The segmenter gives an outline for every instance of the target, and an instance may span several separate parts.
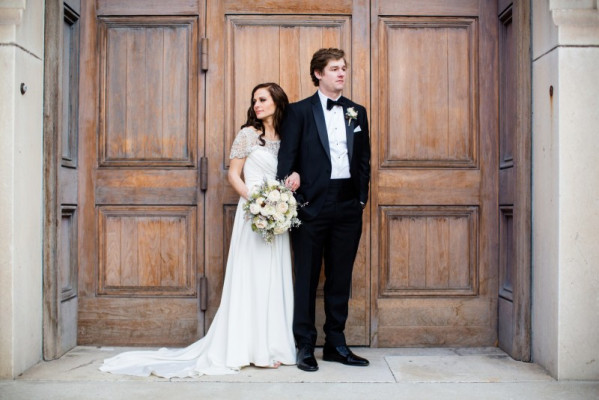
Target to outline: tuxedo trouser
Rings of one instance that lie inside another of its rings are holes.
[[[325,202],[317,217],[308,221],[303,221],[301,226],[291,231],[294,256],[294,272],[295,282],[293,331],[297,345],[315,345],[317,336],[315,325],[315,303],[323,256],[325,268],[324,301],[326,320],[324,326],[325,340],[328,345],[337,346],[346,344],[344,331],[348,313],[348,304],[351,288],[353,266],[358,248],[362,227],[362,208],[348,178],[343,180],[331,180]]]

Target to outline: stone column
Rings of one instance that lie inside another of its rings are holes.
[[[39,361],[42,353],[42,186],[43,56],[44,2],[40,0],[1,0],[0,5],[0,316],[0,378],[12,378]]]
[[[533,360],[543,366],[557,379],[599,379],[599,130],[599,13],[596,0],[534,0],[533,5],[533,266],[533,295],[532,326]]]

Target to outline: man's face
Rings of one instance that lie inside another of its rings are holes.
[[[330,60],[323,71],[315,71],[315,76],[320,80],[319,85],[320,90],[326,95],[332,95],[330,94],[339,95],[344,88],[346,75],[346,65],[343,58],[338,60]]]

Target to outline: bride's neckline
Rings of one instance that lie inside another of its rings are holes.
[[[268,142],[275,143],[280,142],[280,138],[278,139],[270,139],[265,136],[267,135],[263,136],[263,139]],[[262,132],[257,130],[256,129],[252,127],[253,132],[259,136],[262,135]]]

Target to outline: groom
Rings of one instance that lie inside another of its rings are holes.
[[[367,201],[370,175],[370,148],[366,109],[341,95],[347,78],[347,65],[343,49],[325,48],[314,53],[310,65],[310,75],[318,91],[312,96],[289,106],[282,126],[277,175],[281,179],[286,178],[288,186],[296,189],[298,182],[290,175],[296,171],[302,180],[297,191],[298,202],[308,202],[298,213],[303,225],[291,232],[294,255],[295,286],[293,331],[298,349],[296,366],[305,371],[315,371],[319,369],[314,354],[317,332],[315,326],[315,299],[323,255],[325,266],[324,298],[326,321],[324,325],[325,343],[323,350],[323,361],[334,361],[353,366],[368,366],[369,361],[356,355],[347,347],[344,331],[347,318],[353,266],[359,243],[362,227],[362,211]]]

